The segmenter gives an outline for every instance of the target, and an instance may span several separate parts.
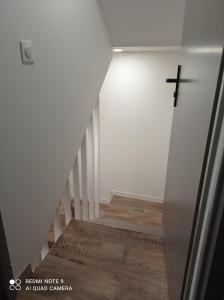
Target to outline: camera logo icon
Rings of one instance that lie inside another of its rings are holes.
[[[15,279],[11,279],[9,282],[10,286],[9,285],[9,289],[13,291],[14,290],[18,291],[21,290],[21,280],[19,279],[13,280]]]

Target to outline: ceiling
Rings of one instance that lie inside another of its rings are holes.
[[[185,0],[99,0],[101,8],[112,44],[115,47],[147,47],[180,46],[183,22],[184,16]]]

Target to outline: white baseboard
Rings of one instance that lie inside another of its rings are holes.
[[[113,196],[117,196],[130,198],[142,200],[147,201],[161,203],[165,202],[164,201],[164,199],[159,197],[149,196],[150,195],[137,194],[124,192],[113,190],[111,191],[112,197],[113,199]]]
[[[100,201],[100,203],[105,204],[110,204],[110,203],[112,199],[101,198]]]

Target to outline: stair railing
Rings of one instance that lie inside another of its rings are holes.
[[[62,233],[63,231],[63,227],[68,225],[72,219],[87,221],[92,221],[100,216],[99,206],[100,190],[100,139],[99,128],[100,124],[99,105],[99,101],[94,109],[81,144],[79,151],[68,177],[64,191],[52,222],[51,230],[53,231],[53,240],[50,244],[48,238],[45,239],[41,252],[39,263],[45,258],[49,251],[49,246],[56,242]],[[65,224],[62,225],[62,219]]]

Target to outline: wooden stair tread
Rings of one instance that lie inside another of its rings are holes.
[[[127,221],[119,220],[111,218],[104,218],[100,219],[97,219],[91,222],[93,223],[107,226],[124,229],[147,234],[154,235],[161,237],[163,237],[163,228],[162,230],[161,226],[153,225],[147,226],[139,224],[134,224],[130,223]]]

